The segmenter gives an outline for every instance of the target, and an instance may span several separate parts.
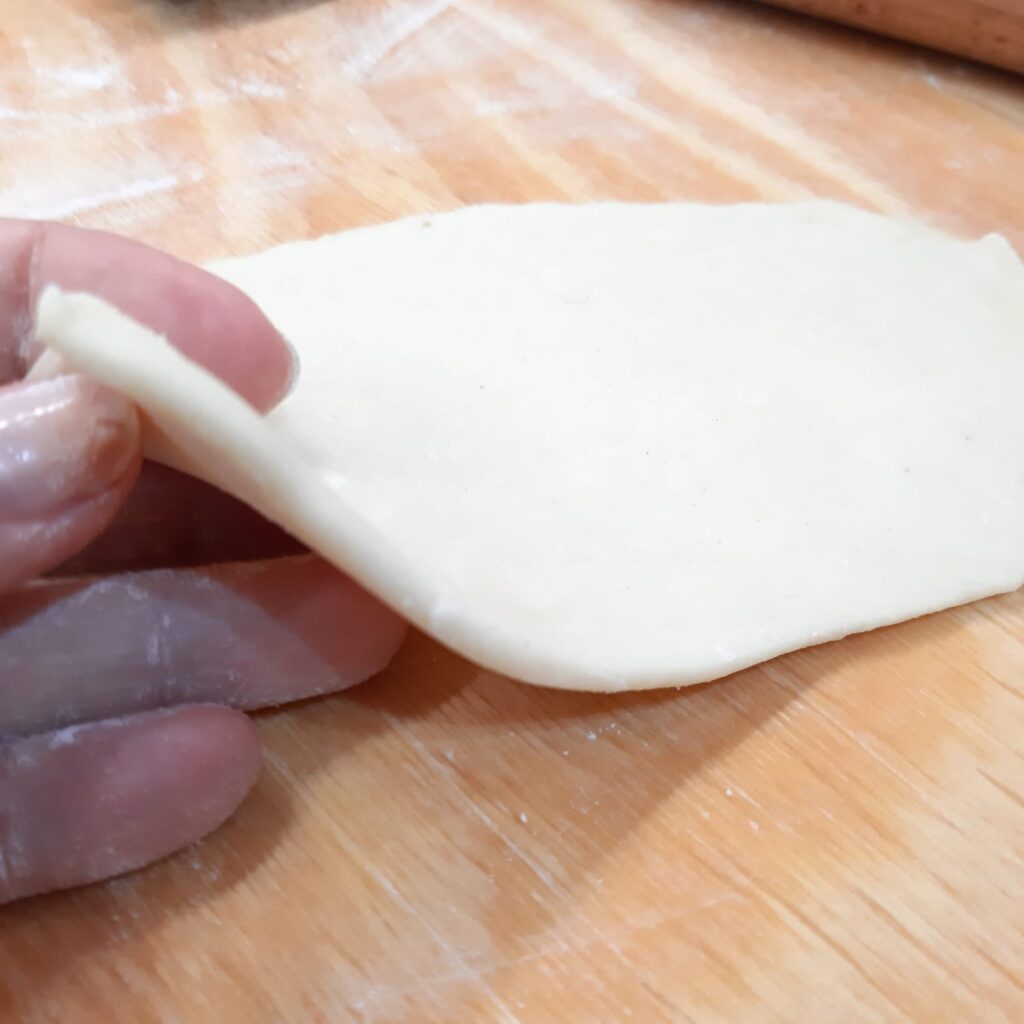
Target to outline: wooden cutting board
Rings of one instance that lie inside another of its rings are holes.
[[[24,903],[0,912],[0,1017],[6,1021],[145,1022],[718,1022],[1019,1021],[1024,1019],[1024,597],[1016,594],[783,658],[709,687],[620,697],[570,694],[513,685],[414,635],[382,677],[352,692],[260,717],[268,767],[246,806],[210,840],[155,867],[110,884]],[[198,260],[408,214],[494,200],[695,199],[722,202],[826,195],[971,234],[1000,229],[1024,252],[1024,88],[1018,79],[780,12],[721,0],[403,0],[176,2],[169,0],[7,0],[0,32],[0,213],[65,219],[124,232]]]

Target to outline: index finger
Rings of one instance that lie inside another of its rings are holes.
[[[56,223],[0,219],[0,385],[23,377],[35,354],[32,350],[33,313],[38,294],[50,283],[68,290],[92,292],[163,335],[191,359],[206,367],[261,411],[271,408],[286,392],[292,372],[292,352],[252,300],[230,284],[190,264],[126,238]]]

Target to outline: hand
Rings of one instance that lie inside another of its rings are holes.
[[[46,283],[97,293],[161,333],[264,411],[286,392],[292,365],[287,347],[254,305],[237,290],[202,271],[125,239],[58,225],[0,220],[0,692],[0,902],[104,878],[153,861],[201,837],[228,818],[253,784],[260,763],[256,729],[236,708],[255,708],[339,689],[366,679],[387,663],[404,634],[401,620],[352,583],[227,496],[171,471],[141,463],[137,414],[131,404],[79,375],[18,384],[37,353],[31,335],[34,300]]]

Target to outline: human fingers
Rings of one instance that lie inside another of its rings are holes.
[[[254,783],[260,764],[259,740],[252,724],[242,713],[214,707],[181,707],[0,743],[0,902],[107,878],[153,862],[211,832],[232,814]]]
[[[404,636],[404,621],[316,556],[305,555],[266,562],[135,573],[96,579],[43,581],[14,592],[0,602],[0,734],[20,735],[182,703],[216,703],[247,709],[277,704],[345,688],[371,677],[388,663]]]
[[[138,421],[132,404],[81,376],[71,375],[48,380],[0,387],[0,593],[60,564],[104,529],[127,497],[141,464]]]
[[[138,470],[138,424],[132,407],[77,376],[17,384],[34,358],[32,316],[37,293],[49,283],[97,292],[165,335],[184,352],[213,371],[259,408],[270,408],[286,390],[293,364],[288,348],[255,305],[236,288],[203,271],[127,239],[51,223],[0,219],[0,386],[0,433],[0,592],[36,574],[46,572],[103,531],[123,501]]]
[[[0,219],[0,383],[22,378],[38,352],[33,339],[33,315],[37,296],[49,284],[99,295],[164,336],[190,358],[206,367],[259,409],[270,409],[286,392],[292,371],[292,352],[255,304],[234,286],[190,264],[126,238],[55,223]]]
[[[106,530],[84,549],[56,569],[54,575],[64,576],[106,574],[169,567],[187,567],[237,561],[261,560],[303,553],[308,549],[250,507],[204,482],[162,465],[146,462],[126,502]]]

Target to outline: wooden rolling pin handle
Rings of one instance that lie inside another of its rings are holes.
[[[832,19],[887,35],[915,42],[1018,72],[1024,72],[1024,0],[768,0],[772,3],[805,13]]]

